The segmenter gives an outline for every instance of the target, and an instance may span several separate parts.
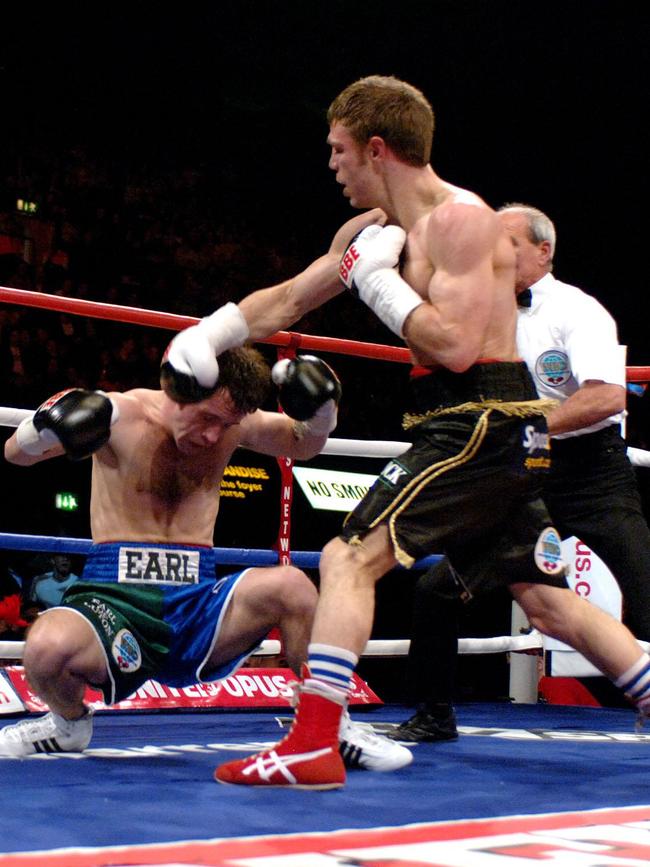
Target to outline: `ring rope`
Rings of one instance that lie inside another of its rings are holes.
[[[471,655],[507,652],[524,652],[543,649],[542,638],[539,633],[532,632],[531,634],[519,636],[502,636],[486,638],[462,638],[458,640],[459,653],[463,655]],[[410,648],[410,640],[406,639],[396,640],[370,640],[362,654],[363,658],[390,658],[407,656]],[[0,641],[0,658],[9,659],[22,659],[25,641]],[[251,656],[277,656],[281,651],[281,644],[279,640],[266,639],[260,645]]]
[[[180,331],[199,322],[199,318],[144,309],[9,288],[0,286],[0,302],[35,307],[53,311]],[[406,348],[356,341],[282,331],[257,341],[271,345],[337,353],[378,360],[411,363],[411,354]],[[647,373],[650,379],[650,367]]]
[[[5,533],[0,533],[0,550],[19,550],[87,555],[93,543],[91,539]],[[278,566],[280,553],[274,550],[215,547],[214,550],[217,563],[221,565],[268,566]],[[318,568],[321,551],[293,551],[291,558],[292,564],[301,568]],[[441,561],[443,555],[430,555],[417,561],[411,568],[426,569]],[[403,568],[397,564],[396,569]]]
[[[458,651],[460,655],[471,655],[505,653],[526,653],[543,650],[543,639],[540,633],[534,630],[530,634],[511,636],[502,636],[482,638],[458,638]],[[362,658],[391,658],[408,656],[410,645],[410,639],[398,639],[396,640],[369,640],[362,654]],[[25,641],[0,641],[0,658],[16,660],[22,659],[25,645]],[[266,639],[260,645],[251,656],[277,656],[281,651],[281,642],[273,639]],[[650,643],[638,640],[640,647],[647,652],[650,648]]]
[[[175,330],[180,330],[197,323],[199,319],[194,317],[68,297],[0,286],[0,302],[40,308],[60,312]],[[407,348],[356,341],[281,331],[258,342],[279,346],[290,346],[317,351],[333,352],[378,360],[412,363],[411,353]],[[626,368],[628,382],[650,382],[650,366],[630,366]]]

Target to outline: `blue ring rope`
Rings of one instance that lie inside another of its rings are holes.
[[[21,550],[71,554],[87,554],[92,544],[91,539],[0,533],[0,549],[9,550]],[[279,565],[279,553],[271,550],[215,547],[217,563],[226,565],[269,566]],[[291,553],[291,563],[299,568],[318,568],[321,553],[317,551],[296,551]],[[440,561],[442,555],[431,555],[416,562],[413,568],[426,569]]]

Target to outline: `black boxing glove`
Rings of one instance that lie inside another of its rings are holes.
[[[282,408],[291,418],[303,423],[303,434],[322,435],[329,433],[336,427],[337,405],[341,395],[341,383],[332,369],[324,361],[314,356],[306,355],[279,361],[272,367],[272,377],[279,389],[279,398]]]
[[[339,275],[345,286],[367,304],[380,319],[398,336],[403,337],[404,324],[409,314],[424,301],[400,275],[397,269],[400,255],[406,240],[406,233],[401,227],[392,225],[386,226],[372,225],[365,228],[352,239],[340,262]]]
[[[111,425],[115,423],[119,416],[118,408],[103,392],[80,389],[69,389],[52,396],[39,407],[31,418],[24,419],[16,430],[17,443],[22,451],[30,455],[41,455],[55,446],[61,445],[72,460],[81,460],[101,448],[109,439]]]
[[[175,336],[165,351],[161,364],[160,381],[163,391],[174,401],[179,404],[200,402],[211,396],[217,388],[219,369],[217,356],[228,349],[241,346],[249,337],[249,329],[245,318],[236,304],[230,302],[224,305],[212,314]]]

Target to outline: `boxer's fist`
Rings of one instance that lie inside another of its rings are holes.
[[[200,323],[181,332],[170,342],[163,356],[160,372],[161,389],[175,402],[181,404],[198,402],[208,398],[216,390],[219,373],[219,368],[215,352],[205,330],[200,328]]]
[[[406,233],[401,227],[391,225],[383,227],[374,225],[363,229],[350,244],[340,263],[339,274],[343,283],[354,293],[396,334],[403,338],[406,320],[414,309],[423,304],[424,300],[400,275],[397,267],[406,239]]]
[[[241,346],[249,336],[248,324],[235,303],[228,303],[211,315],[176,335],[167,348],[163,357],[160,374],[161,387],[170,398],[178,403],[196,403],[209,397],[217,389],[219,373],[218,355],[230,348]]]
[[[283,409],[290,417],[298,421],[310,422],[326,404],[329,415],[334,415],[334,423],[329,430],[333,429],[335,423],[336,407],[341,396],[341,384],[335,373],[327,364],[317,357],[307,355],[278,361],[272,369],[272,377],[279,389],[279,399]]]
[[[369,276],[382,269],[394,269],[398,264],[400,255],[407,235],[402,228],[397,226],[386,226],[372,225],[365,228],[352,239],[340,262],[339,275],[346,287],[363,298],[364,288]]]
[[[111,427],[120,415],[116,406],[103,392],[80,389],[70,389],[52,396],[37,409],[32,418],[25,419],[19,426],[16,433],[18,444],[22,451],[31,455],[39,455],[56,445],[61,445],[72,460],[81,460],[101,448],[109,440]]]

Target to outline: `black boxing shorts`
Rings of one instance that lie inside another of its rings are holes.
[[[550,448],[545,419],[533,385],[523,365],[498,363],[498,371],[478,372],[473,368],[471,377],[444,372],[444,399],[435,403],[435,383],[426,383],[430,409],[423,412],[422,400],[416,406],[421,418],[413,427],[413,445],[407,452],[388,463],[360,505],[347,517],[340,537],[354,545],[376,526],[386,524],[397,561],[408,568],[419,558],[433,554],[445,554],[470,591],[528,581],[566,588],[565,567],[561,554],[559,535],[552,526],[549,514],[540,496],[541,486],[550,464]],[[455,388],[453,376],[465,377]]]

